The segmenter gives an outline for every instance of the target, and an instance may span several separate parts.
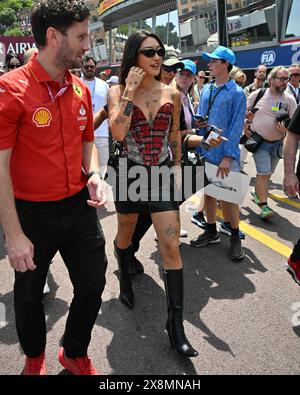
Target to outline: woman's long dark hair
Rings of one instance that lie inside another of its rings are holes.
[[[130,35],[125,45],[124,52],[120,69],[119,82],[121,85],[125,85],[125,81],[128,75],[130,68],[137,65],[137,59],[139,52],[140,47],[142,43],[146,38],[150,37],[154,38],[158,42],[161,47],[165,47],[159,37],[153,33],[143,31],[141,32],[136,32]],[[160,81],[160,74],[154,78]]]

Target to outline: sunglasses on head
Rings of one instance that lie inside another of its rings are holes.
[[[21,64],[8,64],[7,68],[8,66],[8,69],[12,69],[17,68],[21,66]]]
[[[172,66],[168,66],[162,65],[162,69],[167,72],[170,72],[177,73],[178,70],[177,67]]]
[[[300,77],[300,73],[292,73],[294,74],[290,74],[291,79],[293,77]]]
[[[156,53],[159,57],[163,57],[165,54],[165,49],[161,47],[156,50],[153,48],[148,48],[142,49],[138,52],[149,58],[151,58],[155,56]]]

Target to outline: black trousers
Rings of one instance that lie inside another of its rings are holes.
[[[295,261],[300,260],[300,238],[297,243],[294,246],[293,251],[291,257],[293,261]]]
[[[29,357],[39,356],[45,350],[46,342],[46,329],[43,299],[43,289],[50,263],[55,254],[59,251],[67,267],[74,290],[74,295],[70,307],[63,338],[63,344],[67,356],[73,358],[87,355],[87,351],[91,336],[91,332],[97,317],[102,301],[101,297],[106,282],[105,277],[107,262],[105,251],[105,240],[95,209],[87,205],[89,194],[86,188],[71,197],[56,202],[32,202],[16,199],[16,207],[23,231],[34,245],[34,262],[37,267],[34,271],[20,272],[15,272],[14,301],[17,333],[25,354]]]

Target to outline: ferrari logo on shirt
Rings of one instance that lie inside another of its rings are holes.
[[[45,127],[50,126],[51,120],[52,120],[52,116],[50,112],[47,108],[41,107],[34,112],[32,120],[36,125],[38,127]]]
[[[76,94],[81,98],[82,96],[82,90],[80,86],[73,84],[72,87],[73,85],[73,89]]]

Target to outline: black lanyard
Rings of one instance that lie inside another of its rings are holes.
[[[213,104],[216,99],[216,98],[223,88],[225,88],[225,85],[223,85],[219,90],[218,88],[216,93],[213,98],[212,96],[213,92],[213,88],[214,88],[212,84],[210,87],[210,94],[209,99],[208,108],[206,116],[208,117],[209,115]]]
[[[300,90],[298,87],[298,94],[297,96],[296,90],[290,83],[290,88],[297,103],[298,105],[299,103],[300,94]]]

